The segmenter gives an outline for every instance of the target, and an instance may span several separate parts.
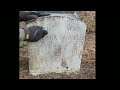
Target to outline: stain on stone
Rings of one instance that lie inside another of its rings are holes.
[[[55,56],[57,56],[61,54],[61,46],[60,45],[56,48],[55,48],[54,52]]]
[[[65,60],[63,58],[62,61],[61,66],[66,67],[66,65],[67,65]]]
[[[79,44],[75,43],[74,46],[74,50],[77,51],[78,50],[78,46],[77,45]]]
[[[59,69],[59,67],[56,68]]]

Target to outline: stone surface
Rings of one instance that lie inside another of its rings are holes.
[[[27,24],[27,27],[35,25],[41,26],[45,27],[43,28],[48,31],[48,35],[47,35],[42,39],[37,42],[30,42],[29,46],[28,46],[29,64],[29,70],[30,74],[43,74],[51,72],[61,73],[62,72],[72,72],[78,70],[80,70],[81,59],[82,57],[82,52],[84,44],[85,37],[86,27],[85,23],[84,23],[78,19],[72,16],[64,14],[52,14],[51,16],[39,17],[37,20],[37,21]]]

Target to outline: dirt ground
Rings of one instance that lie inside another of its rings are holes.
[[[22,48],[20,48],[19,53],[19,78],[22,79],[95,79],[96,77],[96,65],[95,61],[96,63],[95,55],[96,57],[95,53],[96,49],[95,48],[95,30],[96,32],[95,23],[96,23],[95,20],[96,16],[95,18],[95,11],[77,11],[78,15],[80,16],[81,20],[85,22],[87,26],[87,31],[86,35],[84,48],[83,52],[82,61],[81,59],[82,64],[81,62],[81,67],[80,71],[75,72],[73,73],[67,74],[63,72],[64,73],[54,73],[44,74],[37,76],[35,76],[29,75],[29,70],[28,72],[29,66],[28,68],[29,62],[29,60],[27,54],[27,44],[29,43],[25,42],[24,41],[25,46]]]

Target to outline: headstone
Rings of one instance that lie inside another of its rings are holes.
[[[48,31],[48,34],[42,39],[37,42],[30,42],[28,47],[29,63],[29,70],[30,74],[36,75],[37,74],[43,74],[53,72],[59,73],[64,72],[73,72],[79,70],[80,70],[81,60],[82,56],[82,52],[84,44],[86,29],[86,25],[81,20],[69,15],[65,14],[51,14],[53,15],[42,17],[40,17],[34,22],[27,24],[27,27],[33,26],[34,25],[43,26],[44,29]]]

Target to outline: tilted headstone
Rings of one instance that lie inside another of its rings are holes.
[[[86,25],[79,19],[72,16],[74,15],[64,14],[51,14],[50,16],[40,17],[34,22],[27,24],[27,27],[33,26],[34,25],[43,26],[44,29],[48,31],[48,34],[42,39],[37,42],[30,42],[28,47],[29,63],[29,70],[30,74],[35,74],[33,75],[39,74],[43,74],[53,72],[59,73],[64,72],[73,72],[79,70],[80,70],[81,60],[82,56],[82,52],[84,44],[86,29]]]

